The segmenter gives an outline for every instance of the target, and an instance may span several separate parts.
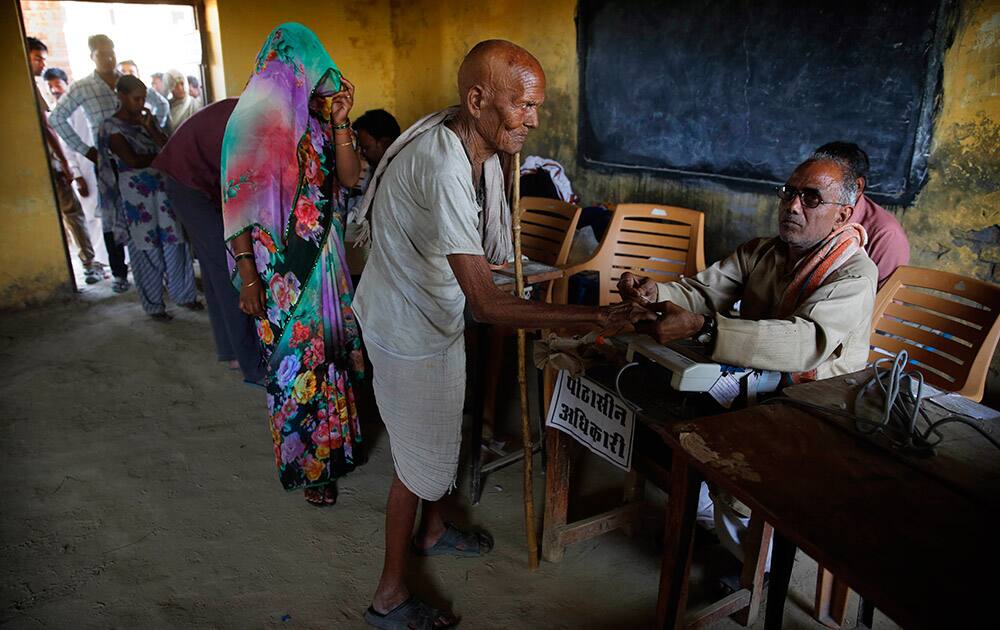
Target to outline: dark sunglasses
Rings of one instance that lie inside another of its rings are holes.
[[[814,209],[821,205],[847,205],[836,202],[831,202],[823,200],[818,190],[810,188],[799,189],[786,184],[776,188],[776,192],[778,196],[783,202],[791,203],[797,195],[800,199],[803,207],[810,209]]]

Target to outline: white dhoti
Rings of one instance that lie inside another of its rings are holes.
[[[423,357],[406,357],[390,352],[368,338],[365,342],[373,368],[373,384],[377,405],[390,440],[390,447],[396,473],[403,484],[421,499],[436,502],[454,486],[459,459],[466,377],[466,361],[464,339],[460,336],[447,350]]]

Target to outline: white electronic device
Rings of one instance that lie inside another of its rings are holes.
[[[698,351],[701,345],[694,342],[675,342],[665,345],[659,343],[647,335],[635,333],[629,333],[614,337],[627,345],[627,360],[632,361],[637,353],[671,371],[671,386],[675,391],[690,392],[708,392],[723,374],[723,367]]]

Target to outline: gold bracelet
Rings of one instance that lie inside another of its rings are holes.
[[[234,255],[234,258],[237,257],[245,255],[248,255],[253,256],[253,252],[252,251],[248,251],[246,252],[242,252]]]
[[[352,146],[352,148],[354,144],[353,139],[352,141],[342,143],[338,143],[334,146],[340,147],[341,146]]]
[[[257,284],[259,282],[256,280],[248,284],[243,285],[245,289],[253,286]]]

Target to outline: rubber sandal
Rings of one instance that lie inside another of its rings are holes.
[[[178,305],[182,307],[192,311],[201,311],[205,309],[204,304],[197,300],[189,302],[180,304]]]
[[[422,548],[417,545],[415,538],[411,542],[411,547],[414,554],[420,556],[429,556],[446,555],[458,557],[478,557],[488,554],[493,548],[495,540],[487,533],[474,531],[466,532],[459,529],[450,522],[446,522],[445,531],[431,548]]]
[[[412,595],[393,609],[384,614],[377,613],[371,605],[364,614],[364,619],[369,625],[382,630],[442,630],[455,627],[459,620],[443,625],[435,625],[435,620],[442,615],[442,611],[436,609]]]

